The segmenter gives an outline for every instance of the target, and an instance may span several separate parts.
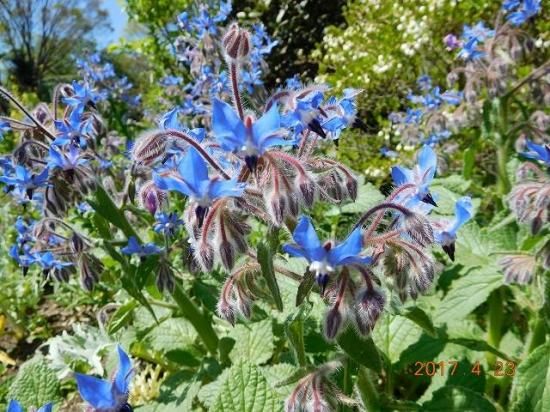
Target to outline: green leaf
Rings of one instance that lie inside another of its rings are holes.
[[[306,271],[303,277],[298,286],[296,297],[296,306],[300,306],[309,294],[314,285],[315,279],[314,272]]]
[[[475,163],[475,157],[476,151],[473,147],[469,147],[464,151],[463,158],[463,175],[465,179],[471,179],[472,176]]]
[[[392,364],[398,361],[402,352],[408,347],[414,343],[421,337],[422,331],[415,323],[403,316],[393,316],[387,313],[378,321],[373,333],[373,339],[379,349],[384,353]]]
[[[100,214],[104,218],[111,223],[122,230],[123,232],[128,238],[132,236],[139,240],[139,238],[137,234],[126,218],[124,214],[114,203],[109,195],[101,185],[97,185],[95,192],[95,200],[88,199],[88,202],[96,212]]]
[[[115,333],[130,322],[133,316],[134,309],[138,307],[138,303],[134,300],[130,300],[130,301],[119,307],[110,318],[107,328],[109,335],[111,335]]]
[[[265,279],[273,298],[277,308],[279,311],[283,311],[283,304],[273,265],[273,255],[272,253],[263,242],[259,242],[257,249],[257,259],[260,264],[262,274]]]
[[[473,269],[463,276],[452,283],[449,291],[438,307],[434,315],[434,322],[441,323],[463,319],[477,307],[488,299],[489,294],[503,284],[503,276],[498,267],[492,266],[484,267]]]
[[[200,382],[185,382],[176,387],[168,386],[170,387],[161,389],[161,393],[158,399],[153,402],[135,409],[136,411],[143,412],[170,412],[189,411],[193,410],[193,400],[197,395],[201,387]]]
[[[165,353],[171,351],[184,348],[193,344],[197,337],[197,333],[190,323],[185,318],[169,318],[153,328],[145,337],[146,340],[151,349]]]
[[[60,384],[55,372],[48,367],[45,359],[40,355],[22,364],[10,388],[8,395],[8,399],[17,399],[27,410],[32,406],[37,408],[49,402],[57,402],[60,398]]]
[[[282,400],[286,399],[296,385],[296,382],[288,382],[293,380],[292,378],[300,371],[297,367],[288,363],[280,363],[278,364],[261,367],[262,374],[266,379],[270,387],[278,394],[280,399]]]
[[[424,412],[489,412],[496,411],[495,406],[486,398],[482,395],[472,390],[458,386],[445,386],[433,394],[433,398],[429,401],[424,403],[421,410]]]
[[[536,349],[518,366],[512,386],[510,412],[520,412],[524,411],[537,412],[546,412],[550,410],[550,341],[544,345],[540,346]]]
[[[437,337],[437,332],[430,317],[426,313],[425,311],[416,306],[414,306],[405,309],[400,315],[404,316],[415,323],[423,329],[428,334],[433,337]]]
[[[259,365],[265,363],[272,357],[274,348],[274,336],[272,330],[271,320],[267,319],[259,322],[245,324],[240,324],[236,325],[229,335],[236,342],[234,347],[228,356],[234,364],[241,362],[251,362],[252,364]]]
[[[278,395],[273,391],[265,378],[257,367],[249,363],[241,363],[231,367],[228,374],[219,391],[212,406],[209,410],[213,412],[278,412],[283,410],[283,402],[281,402]]]
[[[337,339],[338,344],[347,355],[356,362],[379,373],[382,368],[382,364],[378,350],[371,337],[365,338],[358,335],[354,328],[348,327]]]
[[[488,99],[483,102],[482,111],[482,136],[485,138],[490,137],[493,127],[493,118],[492,114],[493,110],[491,100]]]
[[[305,309],[305,305],[299,308],[298,312],[288,319],[285,325],[285,333],[288,339],[297,363],[301,366],[306,366],[307,361],[306,356],[304,340],[304,321],[307,317],[310,308]]]

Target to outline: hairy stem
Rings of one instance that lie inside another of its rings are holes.
[[[229,66],[229,75],[231,80],[232,94],[234,106],[238,113],[241,120],[245,119],[244,118],[244,112],[241,97],[239,92],[238,83],[238,66],[235,62],[231,62]]]

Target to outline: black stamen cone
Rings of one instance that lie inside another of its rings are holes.
[[[336,147],[339,147],[339,138],[335,138],[337,139],[333,139],[333,142]]]
[[[133,409],[129,403],[125,403],[125,404],[121,406],[118,412],[133,412]]]
[[[428,192],[421,200],[422,200],[422,202],[433,205],[433,206],[437,207],[437,205],[431,194],[431,193]]]
[[[316,280],[321,290],[321,297],[323,297],[325,293],[326,287],[328,283],[329,278],[328,274],[319,274],[318,276],[317,274]]]
[[[455,257],[455,244],[454,242],[448,245],[443,245],[442,247],[445,252],[454,263]]]
[[[369,130],[367,124],[359,118],[356,117],[352,125],[352,128],[357,128],[367,133],[369,132]]]
[[[323,138],[326,138],[327,136],[319,121],[317,119],[313,119],[308,125],[309,129],[310,129],[317,134]]]
[[[202,227],[204,219],[208,211],[208,207],[198,206],[197,206],[195,210],[195,213],[197,218],[199,222],[199,227]]]
[[[251,172],[254,172],[256,169],[258,161],[258,157],[256,156],[245,156],[245,162],[247,166]]]

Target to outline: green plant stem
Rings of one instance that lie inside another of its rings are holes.
[[[509,180],[507,167],[508,157],[508,148],[503,138],[496,141],[498,145],[497,150],[497,185],[498,193],[502,196],[506,195],[510,190],[511,185]]]
[[[545,343],[546,335],[546,330],[545,319],[539,315],[538,315],[536,319],[535,323],[528,347],[527,348],[527,353],[529,354],[539,346]]]
[[[360,366],[358,370],[358,376],[356,381],[358,390],[364,405],[367,411],[372,412],[376,412],[380,410],[380,404],[379,400],[378,393],[375,386],[372,381],[369,371],[364,367]]]
[[[172,293],[174,299],[186,319],[189,320],[197,332],[199,336],[209,351],[213,354],[217,354],[218,344],[218,337],[212,326],[211,321],[196,305],[187,295],[179,283],[176,283],[175,287]]]
[[[493,291],[489,298],[488,339],[488,343],[492,346],[498,349],[500,341],[502,336],[501,332],[503,320],[503,289],[498,289]],[[496,362],[496,356],[491,353],[487,353],[487,360],[490,368]]]
[[[353,388],[353,385],[351,373],[351,364],[352,360],[347,357],[343,363],[344,367],[343,372],[343,390],[344,394],[349,396],[352,392]],[[350,412],[353,410],[349,406],[345,405],[340,405],[339,411],[344,412]]]

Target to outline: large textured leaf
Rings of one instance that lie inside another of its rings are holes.
[[[492,412],[497,410],[490,401],[482,395],[472,390],[463,387],[455,386],[446,386],[433,394],[433,398],[429,401],[424,403],[421,410],[424,412]]]
[[[209,410],[213,412],[276,412],[283,410],[283,402],[279,400],[279,396],[273,391],[265,378],[257,367],[249,363],[243,363],[232,366],[226,379],[218,392],[212,407]]]
[[[288,380],[293,380],[292,377],[296,375],[299,370],[297,367],[288,363],[280,363],[273,365],[265,366],[260,369],[263,375],[266,379],[270,387],[279,395],[279,399],[282,401],[288,397],[293,389],[296,385],[296,381],[290,382]]]
[[[519,365],[513,382],[511,400],[511,412],[518,412],[526,411],[535,412],[545,412],[550,410],[550,341],[539,347],[528,356],[528,358]]]
[[[134,409],[138,412],[169,412],[192,411],[193,400],[199,391],[200,387],[201,387],[200,382],[195,382],[187,383],[187,382],[172,390],[162,392],[157,400],[141,407]]]
[[[434,322],[439,323],[453,321],[463,319],[477,307],[481,304],[486,301],[491,292],[503,284],[503,276],[497,267],[491,266],[484,267],[473,269],[452,283],[449,291],[437,309],[434,316]]]
[[[169,318],[155,327],[147,334],[145,338],[151,349],[165,353],[170,351],[184,348],[190,345],[195,341],[197,334],[195,330],[189,322],[183,318]]]
[[[231,332],[229,336],[236,341],[235,345],[229,355],[229,357],[234,364],[241,362],[250,362],[256,365],[262,364],[266,362],[272,357],[274,348],[274,338],[270,319],[262,321],[253,323],[249,323],[245,325],[241,324],[237,325]]]
[[[10,388],[8,395],[8,399],[16,399],[27,409],[32,406],[39,407],[48,402],[56,402],[60,397],[60,384],[55,372],[47,366],[46,360],[42,357],[35,357],[21,366]]]
[[[402,352],[408,347],[418,341],[422,333],[422,329],[410,320],[403,316],[393,316],[386,313],[375,327],[373,334],[373,339],[376,345],[386,356],[393,364],[398,361]]]

